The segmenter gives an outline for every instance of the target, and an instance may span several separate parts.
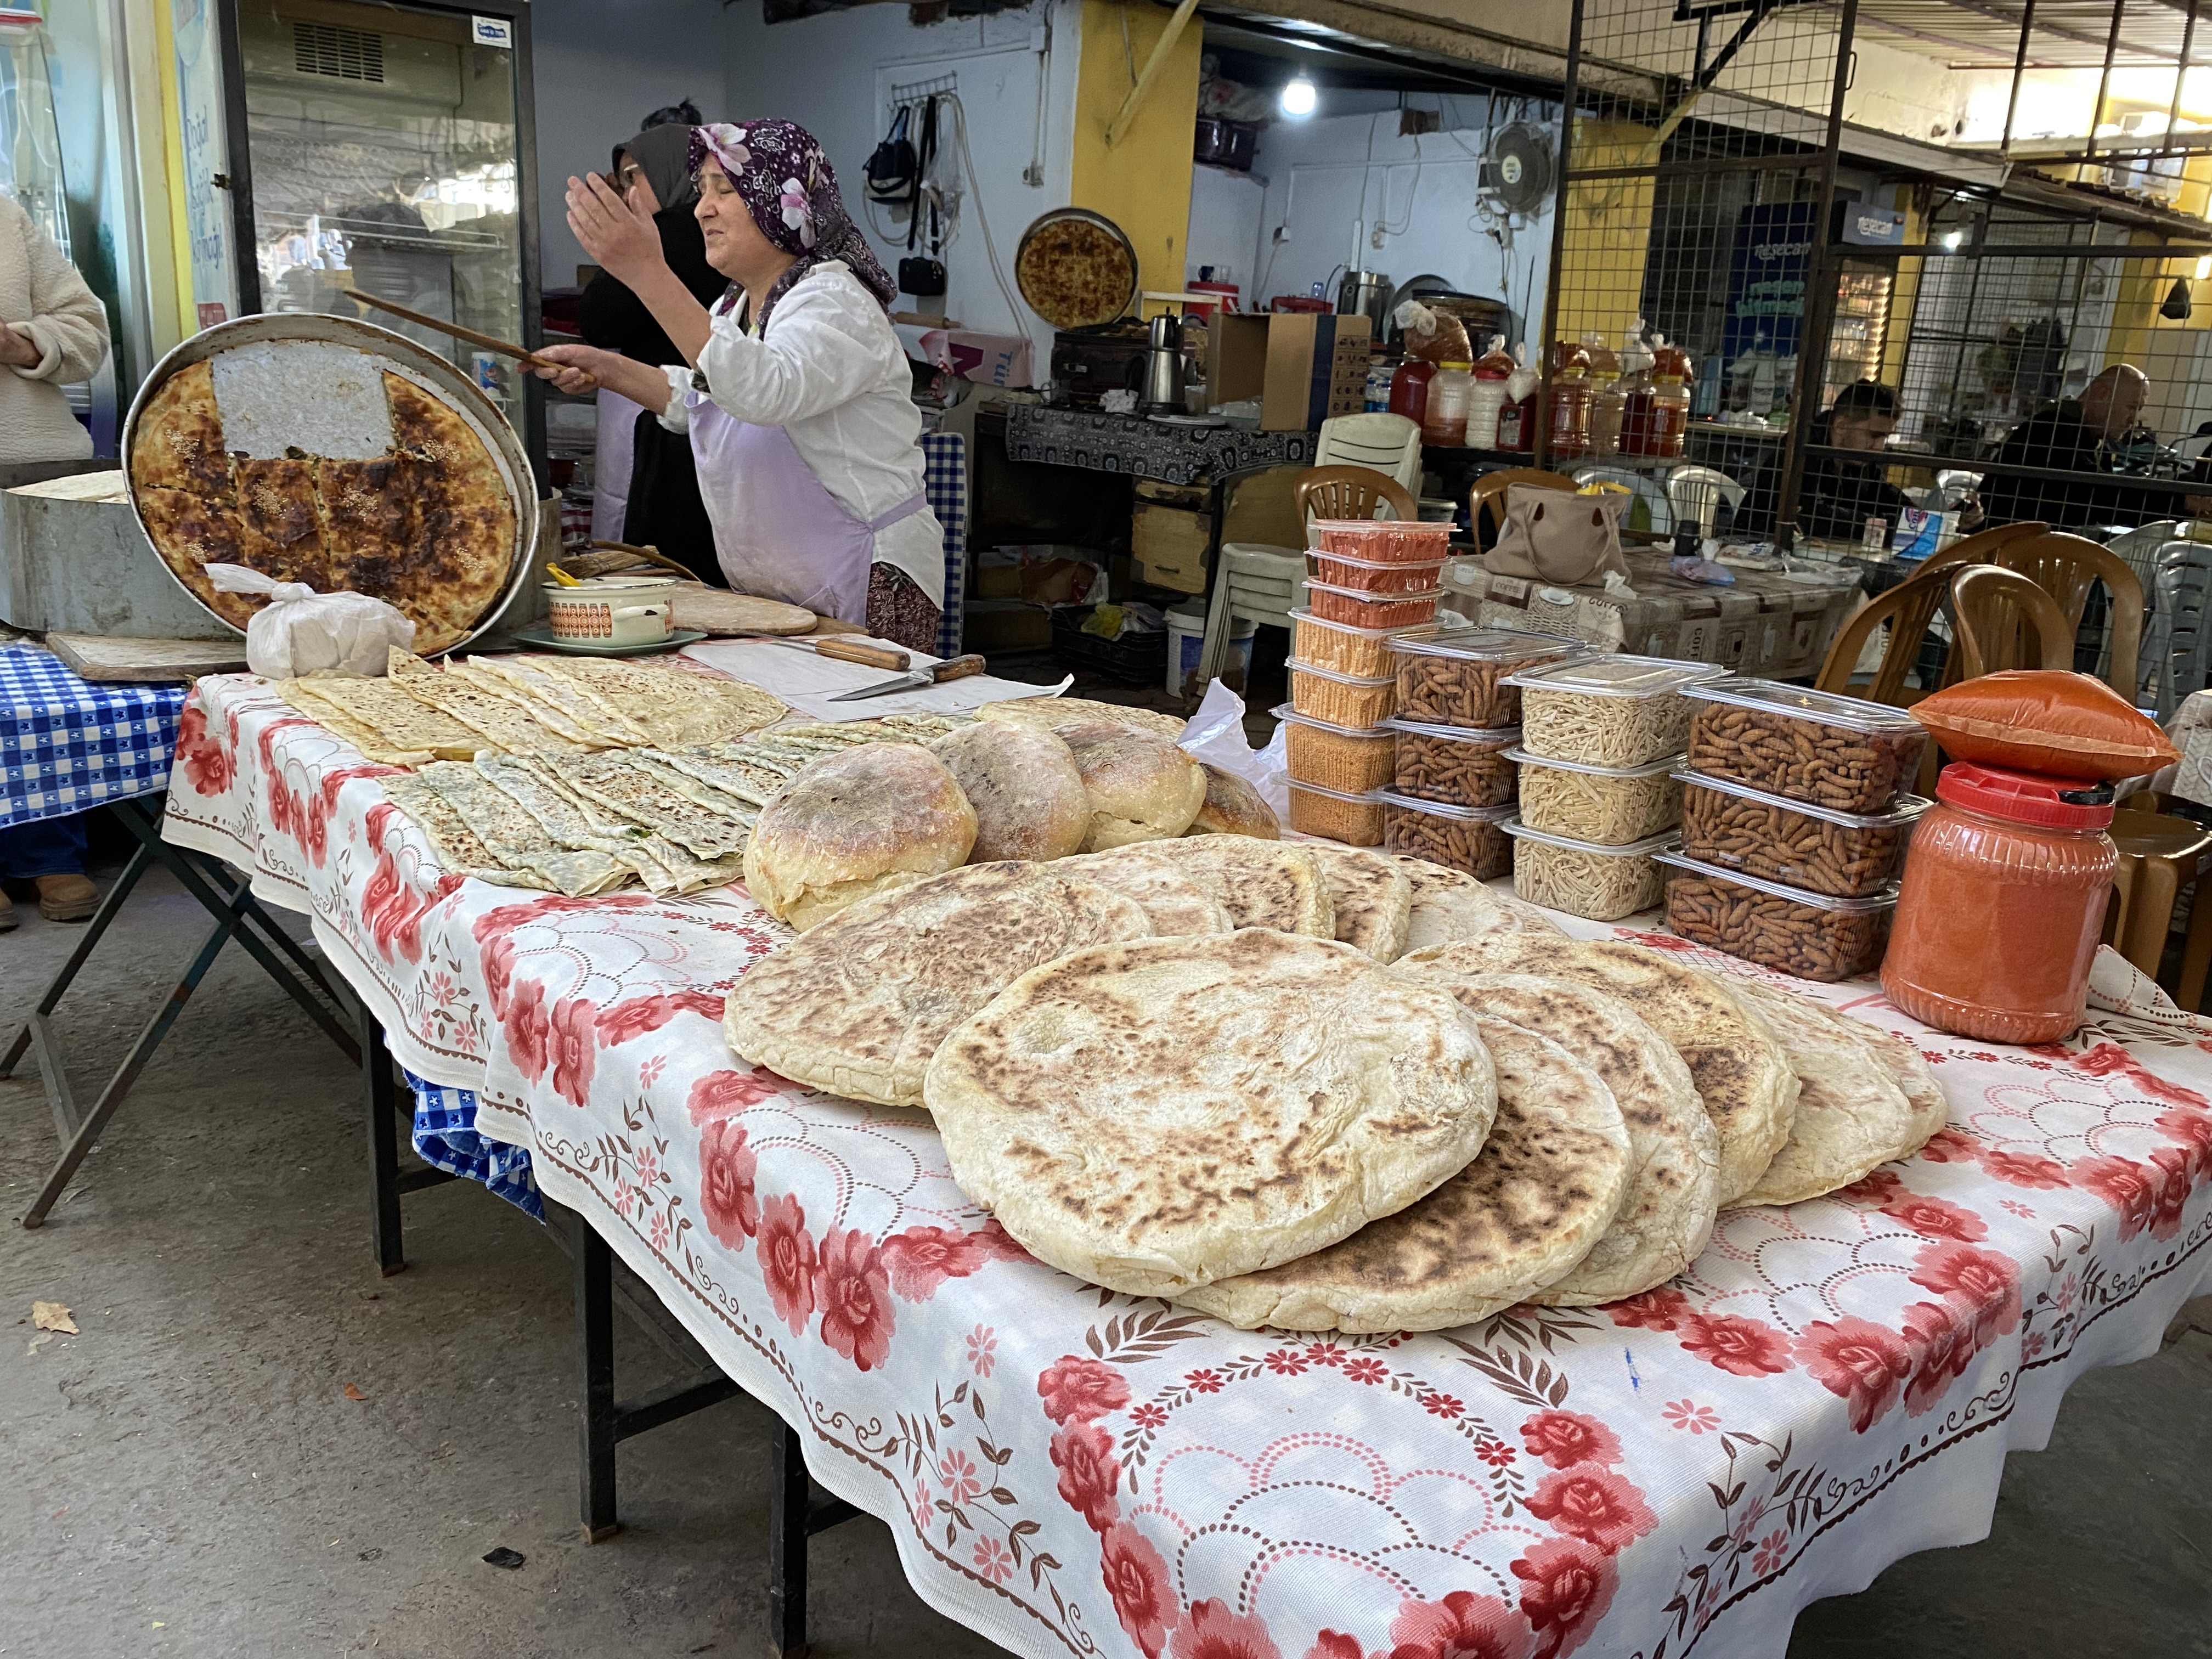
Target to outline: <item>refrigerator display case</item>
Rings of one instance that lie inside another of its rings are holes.
[[[226,0],[222,20],[240,296],[243,311],[331,313],[392,327],[447,358],[478,383],[521,434],[543,479],[544,439],[541,386],[509,360],[355,304],[356,289],[510,342],[539,343],[534,162],[527,12],[520,0],[476,0],[469,10],[358,0]]]
[[[1883,380],[1882,365],[1887,347],[1893,274],[1890,268],[1845,260],[1840,276],[1828,350],[1824,369],[1820,406],[1826,408],[1843,387],[1862,380]]]

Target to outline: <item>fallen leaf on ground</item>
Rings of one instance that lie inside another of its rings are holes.
[[[343,1386],[343,1393],[347,1399],[356,1401],[364,1401],[369,1397],[353,1383],[349,1382]]]
[[[523,1565],[526,1559],[522,1553],[507,1547],[498,1547],[481,1558],[487,1564],[504,1569],[517,1569]]]
[[[33,1321],[35,1328],[69,1334],[80,1334],[69,1307],[58,1302],[33,1301]]]

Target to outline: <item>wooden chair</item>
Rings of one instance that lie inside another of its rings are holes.
[[[2057,604],[2069,641],[2080,627],[2091,588],[2102,581],[2111,602],[2110,643],[2100,677],[2133,704],[2143,622],[2143,588],[2139,576],[2128,562],[2086,538],[2039,526],[2008,526],[1964,538],[1928,560],[1929,566],[1985,562],[2027,576]],[[2071,668],[2070,648],[2063,661],[2045,663],[2045,666]],[[1982,542],[1983,536],[1999,536],[1995,543]]]
[[[1972,679],[1993,672],[2018,668],[2066,669],[2072,665],[2072,629],[2052,597],[2028,576],[1994,564],[1980,564],[1952,573],[1951,592],[1959,679]]]
[[[1367,466],[1345,464],[1308,468],[1300,477],[1295,489],[1296,503],[1302,519],[1361,520],[1378,518],[1377,505],[1388,506],[1390,518],[1407,523],[1418,520],[1418,503],[1414,495],[1390,475]]]
[[[1489,535],[1492,541],[1504,526],[1506,492],[1514,483],[1528,483],[1571,493],[1577,487],[1571,477],[1546,470],[1532,468],[1506,468],[1484,474],[1474,481],[1470,491],[1470,523],[1479,543],[1482,543],[1486,515],[1489,518]]]
[[[1929,626],[1950,595],[1955,568],[1923,568],[1872,600],[1846,623],[1832,644],[1814,683],[1818,690],[1849,695],[1893,707],[1906,707],[1935,688],[1906,688],[1904,683],[1914,666]],[[1852,685],[1852,675],[1868,640],[1886,623],[1890,630],[1881,664],[1867,685]]]

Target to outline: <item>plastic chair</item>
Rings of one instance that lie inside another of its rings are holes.
[[[2150,591],[2159,556],[2168,544],[2185,537],[2181,521],[2171,520],[2159,521],[2123,532],[2103,543],[2107,550],[2124,560],[2134,570],[2147,595]]]
[[[2065,669],[2072,665],[2072,632],[2055,600],[2029,577],[1993,564],[1969,566],[1952,575],[1951,594],[1960,680],[2014,668]]]
[[[2114,879],[2120,896],[2108,927],[2115,946],[2139,970],[2154,978],[2158,975],[2180,888],[2195,881],[2198,886],[2185,946],[2176,1001],[2191,1012],[2202,1002],[2208,966],[2212,966],[2212,906],[2199,878],[2212,844],[2212,829],[2188,819],[2130,806],[2117,811],[2108,832],[2120,856]],[[2156,802],[2159,798],[2147,792],[2130,798],[2131,803]]]
[[[2048,532],[2050,526],[2041,521],[2024,521],[2018,523],[1992,526],[1965,535],[1923,562],[1923,568],[1948,565],[1990,562],[1992,551],[2009,542]]]
[[[1294,490],[1296,504],[1301,519],[1360,520],[1388,517],[1405,523],[1418,520],[1418,502],[1412,492],[1387,473],[1364,465],[1340,464],[1310,467],[1301,475]],[[1388,514],[1376,511],[1378,507],[1388,507]]]
[[[1571,476],[1575,486],[1581,487],[1594,483],[1613,483],[1630,490],[1644,511],[1646,522],[1639,526],[1630,524],[1623,526],[1644,529],[1658,538],[1672,535],[1674,513],[1664,490],[1650,476],[1620,466],[1593,465],[1577,469]]]
[[[1483,474],[1474,482],[1469,493],[1470,525],[1480,544],[1486,514],[1489,520],[1488,530],[1492,539],[1502,530],[1504,520],[1506,492],[1513,483],[1526,483],[1571,492],[1577,487],[1574,480],[1562,474],[1536,468],[1506,468]]]
[[[1906,707],[1935,688],[1906,689],[1904,683],[1917,660],[1923,639],[1939,610],[1949,598],[1955,569],[1923,569],[1873,599],[1845,623],[1830,647],[1814,683],[1819,690],[1844,694],[1893,707]],[[1877,629],[1886,626],[1890,629],[1882,659],[1869,684],[1852,685],[1852,674],[1868,641]]]
[[[1717,469],[1698,465],[1685,465],[1675,469],[1666,477],[1665,489],[1676,524],[1686,523],[1696,526],[1703,535],[1713,534],[1721,502],[1725,500],[1732,514],[1740,508],[1747,493],[1746,487]]]
[[[2128,562],[2085,538],[2049,530],[2041,534],[2008,540],[1986,557],[1986,561],[2028,577],[2057,603],[2070,637],[2080,627],[2091,588],[2101,580],[2110,597],[2109,642],[2100,667],[2100,678],[2130,700],[2135,693],[2143,613],[2143,586]],[[2050,665],[2072,667],[2070,653],[2065,661]]]
[[[2142,654],[2135,702],[2138,708],[2154,708],[2160,724],[2172,719],[2184,699],[2206,684],[2209,647],[2212,641],[2205,629],[2208,598],[2212,598],[2212,547],[2191,541],[2169,542],[2158,557],[2152,586],[2154,605]]]
[[[1307,567],[1303,550],[1230,542],[1221,547],[1207,608],[1199,659],[1198,684],[1200,688],[1219,674],[1221,659],[1232,631],[1232,618],[1242,618],[1263,625],[1288,628],[1292,624],[1287,611],[1303,604]]]
[[[1421,480],[1421,439],[1419,424],[1402,415],[1383,412],[1369,412],[1328,418],[1322,423],[1314,459],[1317,468],[1346,463],[1370,468],[1390,475],[1411,495],[1418,495]],[[1410,508],[1401,516],[1410,520],[1418,515]]]

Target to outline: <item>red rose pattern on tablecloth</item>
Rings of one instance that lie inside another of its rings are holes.
[[[1550,1433],[1540,1452],[1494,1407],[1542,1371],[1534,1413],[1564,1417],[1568,1359],[1582,1372],[1606,1347],[1586,1327],[1633,1332],[1627,1372],[1649,1400],[1650,1424],[1716,1463],[1720,1550],[1692,1560],[1668,1610],[1677,1652],[1753,1582],[1786,1573],[1838,1508],[1829,1492],[1846,1479],[1742,1432],[1650,1368],[1656,1350],[1732,1387],[1801,1370],[1832,1397],[1838,1432],[1905,1420],[1956,1440],[1978,1409],[2001,1409],[2019,1372],[2063,1359],[2077,1332],[2142,1284],[2145,1242],[2200,1249],[2209,1226],[2192,1199],[2212,1170],[2212,1118],[2202,1094],[2154,1076],[2122,1042],[2155,1057],[2161,1043],[2103,1024],[2073,1049],[1995,1055],[1929,1034],[1914,1039],[1936,1066],[2014,1068],[1980,1099],[1953,1091],[1955,1121],[1913,1161],[1881,1170],[1828,1205],[1863,1230],[1878,1283],[1911,1286],[1905,1297],[1808,1318],[1724,1292],[1762,1274],[1747,1252],[1719,1285],[1699,1273],[1571,1322],[1522,1310],[1477,1331],[1422,1339],[1242,1344],[1194,1318],[1179,1364],[1177,1315],[1115,1299],[1117,1322],[1152,1322],[1127,1357],[1111,1342],[1042,1367],[1035,1394],[1008,1376],[1035,1437],[1002,1444],[974,1387],[1004,1372],[1006,1319],[944,1328],[897,1317],[992,1261],[1027,1260],[995,1224],[941,1211],[870,1233],[849,1224],[842,1199],[808,1225],[816,1200],[760,1187],[800,1093],[769,1073],[669,1071],[655,1034],[712,1031],[724,986],[675,983],[639,951],[635,977],[571,981],[627,906],[650,939],[714,932],[756,957],[781,935],[740,904],[718,912],[641,894],[489,901],[483,886],[439,875],[416,827],[320,757],[339,746],[253,692],[227,692],[179,750],[187,801],[195,769],[231,801],[249,792],[257,806],[243,819],[228,803],[201,821],[252,823],[270,854],[252,861],[304,892],[408,1012],[483,1009],[447,1041],[492,1051],[532,1094],[509,1109],[588,1111],[596,1141],[580,1176],[687,1282],[757,1250],[757,1301],[718,1304],[815,1341],[856,1376],[902,1364],[908,1323],[957,1368],[958,1386],[922,1395],[875,1455],[902,1466],[897,1498],[939,1565],[1011,1597],[1085,1650],[1192,1659],[1443,1659],[1568,1654],[1589,1640],[1617,1592],[1616,1553],[1680,1540],[1625,1470]],[[1182,1584],[1160,1512],[1132,1498],[1154,1459],[1193,1443],[1179,1413],[1235,1411],[1239,1391],[1301,1382],[1341,1393],[1358,1412],[1403,1413],[1460,1438],[1458,1459],[1538,1535],[1484,1559],[1498,1595],[1437,1588],[1346,1631],[1284,1630],[1217,1577]],[[1044,1502],[1097,1542],[1098,1574],[1049,1555],[1021,1504]],[[612,1104],[633,1078],[699,1150],[697,1182],[673,1181],[649,1097]],[[1480,1376],[1457,1383],[1404,1362],[1453,1347]],[[811,1416],[822,1381],[802,1363],[785,1368]],[[2048,1275],[2033,1267],[2021,1226],[2049,1231]],[[1593,1453],[1617,1449],[1631,1425],[1609,1407],[1607,1419]],[[2057,1193],[2079,1225],[2046,1226],[2040,1194]],[[1760,1236],[1760,1211],[1724,1218],[1724,1238]],[[340,903],[307,878],[336,868]],[[2129,1265],[2116,1275],[2105,1255],[2124,1242]],[[2111,1219],[2090,1224],[2080,1207],[2092,1199]],[[1995,1204],[1982,1176],[2017,1195]]]

